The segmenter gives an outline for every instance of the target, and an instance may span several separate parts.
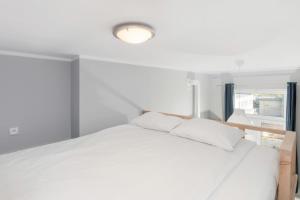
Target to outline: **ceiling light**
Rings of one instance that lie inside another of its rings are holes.
[[[153,38],[155,34],[153,28],[150,26],[145,24],[137,23],[127,23],[125,24],[121,24],[116,26],[113,31],[113,35],[117,38],[127,43],[136,44],[142,43]]]

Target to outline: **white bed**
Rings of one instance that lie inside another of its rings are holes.
[[[254,143],[244,140],[239,143],[233,152],[229,152],[220,148],[183,138],[171,135],[167,133],[140,128],[133,125],[122,125],[79,138],[0,156],[0,199],[7,200],[242,200],[274,200],[276,193],[279,161],[278,154],[275,150],[255,145]]]

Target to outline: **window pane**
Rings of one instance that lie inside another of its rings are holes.
[[[268,116],[284,118],[284,106],[285,105],[284,98],[284,94],[282,93],[253,93],[237,92],[235,95],[235,108],[239,108],[244,109],[247,114],[251,114],[263,116]]]
[[[255,100],[255,104],[257,104],[257,113],[260,115],[265,116],[284,117],[284,97],[283,95],[269,94],[260,94],[256,96]]]
[[[254,104],[254,95],[249,93],[236,93],[235,96],[235,108],[237,108],[244,109],[247,114],[257,114],[255,113]]]

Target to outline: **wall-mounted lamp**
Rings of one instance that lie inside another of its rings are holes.
[[[200,118],[200,81],[196,78],[196,74],[191,72],[188,72],[187,76],[186,81],[188,87],[192,87],[193,95],[192,109],[193,111],[193,117]]]

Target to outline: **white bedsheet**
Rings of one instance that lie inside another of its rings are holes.
[[[0,156],[0,199],[11,200],[151,200],[234,200],[247,199],[241,194],[256,192],[258,197],[263,190],[256,190],[257,182],[256,177],[267,179],[259,185],[264,187],[268,184],[270,190],[274,190],[274,186],[277,169],[271,167],[270,173],[268,170],[257,171],[254,177],[250,175],[258,169],[267,168],[273,163],[277,164],[278,160],[273,150],[263,151],[252,143],[247,141],[241,141],[233,152],[227,152],[219,148],[160,132],[148,130],[129,125],[123,125],[102,131],[94,134],[71,140],[30,149]],[[272,192],[262,195],[266,198],[259,198],[259,200],[271,200]],[[250,182],[243,180],[250,178]],[[262,162],[267,160],[268,165]],[[245,176],[250,169],[250,174]],[[257,165],[258,160],[261,164]],[[264,153],[260,155],[260,151]]]
[[[277,185],[278,181],[279,163],[279,156],[278,152],[273,149],[263,146],[256,146],[248,155],[244,160],[232,173],[232,174],[219,185],[217,190],[212,195],[211,200],[274,200],[276,195]]]

